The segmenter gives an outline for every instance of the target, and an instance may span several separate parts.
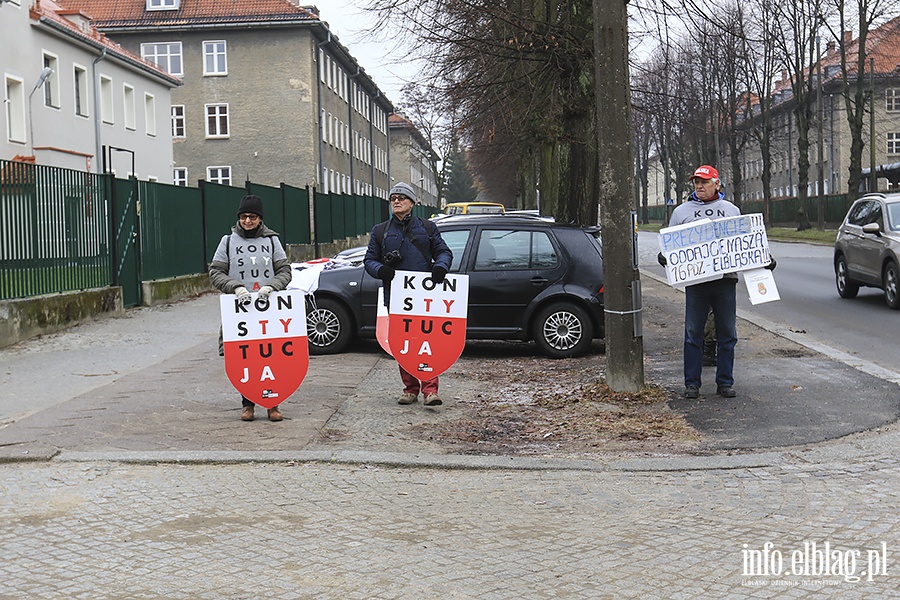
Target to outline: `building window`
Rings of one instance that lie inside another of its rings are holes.
[[[26,143],[26,118],[24,86],[23,81],[7,77],[5,83],[5,92],[4,105],[6,109],[7,132],[8,140],[11,142]]]
[[[216,166],[214,167],[207,167],[207,181],[224,185],[231,185],[231,168],[228,166]]]
[[[188,184],[188,172],[187,168],[175,168],[173,172],[173,183],[176,185],[186,187]]]
[[[124,91],[124,124],[127,130],[136,130],[136,117],[135,94],[134,88],[131,86],[126,84],[123,89]]]
[[[60,108],[59,69],[57,57],[49,54],[43,54],[43,64],[45,68],[49,68],[54,71],[46,80],[43,85],[44,99],[45,106],[56,108]]]
[[[179,0],[146,0],[146,10],[150,11],[153,10],[177,10],[180,4]]]
[[[114,124],[113,86],[112,79],[101,75],[100,80],[100,111],[102,121],[107,124]]]
[[[887,154],[900,154],[900,133],[887,133]]]
[[[223,39],[219,41],[203,41],[204,57],[204,75],[227,75],[226,43]]]
[[[155,96],[149,93],[145,93],[144,100],[146,135],[155,137],[157,132],[156,115]]]
[[[900,89],[886,89],[885,91],[886,107],[887,112],[900,112]]]
[[[206,107],[206,138],[225,138],[229,137],[229,129],[228,104],[208,104]]]
[[[155,64],[160,68],[172,75],[183,76],[182,46],[181,42],[161,42],[159,43],[147,43],[141,44],[141,56],[146,60]]]
[[[75,104],[75,115],[86,117],[89,115],[88,82],[86,69],[76,65],[74,68],[74,82]]]
[[[171,108],[172,130],[172,137],[182,139],[186,137],[185,116],[185,105],[172,105]]]

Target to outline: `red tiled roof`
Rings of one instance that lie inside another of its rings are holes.
[[[87,21],[89,17],[84,12],[69,6],[63,7],[53,0],[37,0],[29,9],[30,18],[36,21],[51,22],[55,28],[64,30],[68,35],[106,49],[112,54],[117,56],[143,70],[151,72],[158,77],[167,80],[174,85],[180,85],[180,79],[174,77],[154,64],[130,52],[98,31],[92,22],[87,27],[82,27],[63,15],[75,15],[80,14]]]
[[[146,0],[63,0],[66,7],[78,9],[90,15],[101,28],[148,26],[172,26],[211,23],[244,23],[282,21],[317,21],[319,16],[287,0],[180,0],[178,10],[146,10]]]
[[[900,68],[900,17],[897,17],[868,32],[866,43],[867,60],[865,68],[867,77],[870,67],[868,59],[874,59],[874,68],[876,75],[884,75],[893,73]],[[848,75],[854,75],[856,71],[859,49],[859,39],[855,38],[846,43],[845,51]],[[821,60],[822,67],[840,67],[840,51],[836,48],[830,47]],[[790,89],[791,84],[786,72],[782,72],[782,77],[775,85],[775,91]],[[840,76],[840,72],[830,77],[822,77],[825,82]],[[817,63],[810,67],[809,72],[815,74]]]

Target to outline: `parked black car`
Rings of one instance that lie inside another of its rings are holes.
[[[900,194],[886,194],[872,193],[856,200],[848,212],[837,234],[835,245],[834,263],[837,291],[842,298],[855,298],[861,285],[882,288],[887,305],[893,309],[900,309]]]
[[[604,337],[603,292],[604,278],[599,228],[557,224],[548,219],[531,215],[454,215],[434,220],[455,257],[450,271],[469,275],[469,303],[466,339],[534,340],[541,352],[553,358],[574,357],[588,352],[592,339]],[[315,296],[316,306],[308,308],[308,338],[311,355],[343,352],[356,336],[373,338],[375,334],[377,291],[382,282],[369,276],[361,265],[322,271]]]

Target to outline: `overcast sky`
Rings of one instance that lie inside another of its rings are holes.
[[[359,8],[366,0],[312,0],[301,4],[318,6],[321,20],[327,22],[332,33],[337,35],[340,41],[350,52],[359,64],[395,105],[400,101],[400,90],[406,82],[415,79],[418,69],[414,62],[406,59],[406,53],[396,48],[389,35],[373,36],[365,31],[374,25],[376,19]]]

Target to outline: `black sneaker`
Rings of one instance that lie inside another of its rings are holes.
[[[702,359],[702,366],[706,367],[713,366],[717,366],[717,360],[716,355],[703,354]]]
[[[699,387],[695,386],[686,386],[684,393],[684,397],[688,399],[695,399],[699,397]]]
[[[735,390],[730,386],[719,386],[717,389],[717,394],[723,397],[728,398],[732,398],[736,396]]]

